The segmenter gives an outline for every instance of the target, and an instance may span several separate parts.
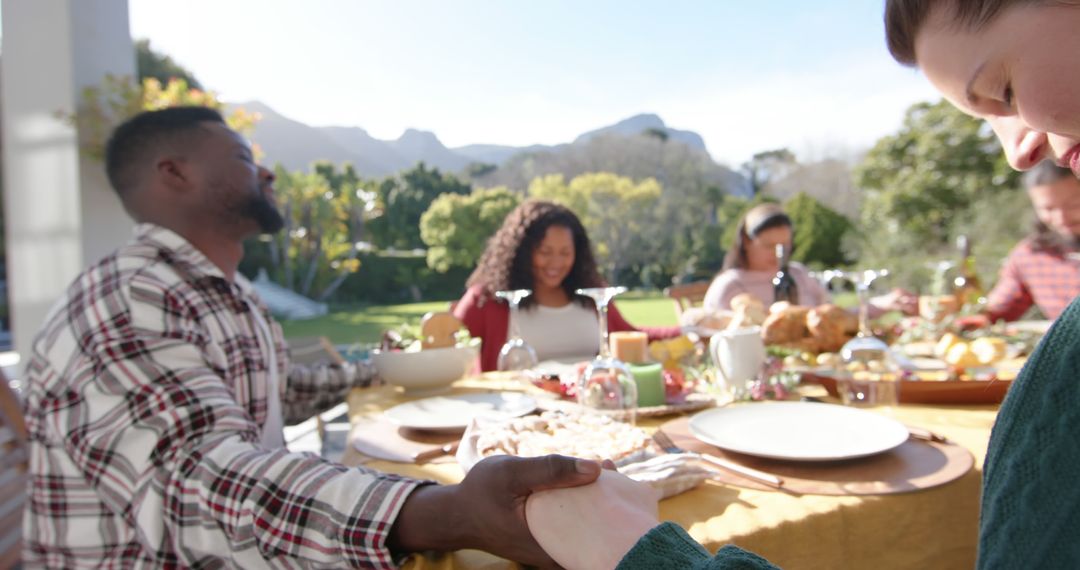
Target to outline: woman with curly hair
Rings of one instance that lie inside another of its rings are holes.
[[[510,317],[508,305],[495,297],[496,290],[529,289],[534,293],[521,302],[517,325],[523,339],[536,350],[539,360],[590,358],[598,352],[598,322],[593,300],[575,294],[576,289],[607,285],[598,272],[587,233],[577,216],[566,207],[546,201],[527,200],[509,214],[501,227],[490,240],[476,268],[466,283],[468,290],[452,311],[468,328],[472,336],[481,338],[481,370],[496,370],[498,354],[507,337]],[[609,331],[638,330],[627,322],[612,304],[607,315]],[[644,328],[651,338],[664,338],[679,334],[678,327]]]

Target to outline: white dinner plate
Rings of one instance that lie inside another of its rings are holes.
[[[520,393],[505,392],[501,393],[483,393],[435,397],[418,400],[394,406],[384,412],[385,417],[400,426],[413,429],[448,431],[455,430],[464,430],[474,417],[482,416],[499,419],[522,416],[535,410],[537,406],[535,399]]]
[[[803,461],[827,461],[857,458],[884,452],[903,444],[910,437],[907,428],[895,420],[871,412],[830,404],[803,402],[776,402],[750,404],[713,409],[698,414],[690,419],[691,433],[702,441],[730,451],[767,458]]]

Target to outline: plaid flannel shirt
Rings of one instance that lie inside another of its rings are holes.
[[[1080,292],[1080,262],[1067,258],[1060,253],[1034,247],[1030,239],[1025,239],[1012,250],[1003,265],[997,283],[989,295],[988,315],[993,322],[999,319],[1011,321],[1021,318],[1032,305],[1036,305],[1047,319],[1055,320]]]
[[[266,360],[249,308],[267,311],[242,275],[230,283],[204,255],[178,235],[158,226],[138,225],[133,240],[80,275],[51,313],[34,343],[27,371],[26,413],[31,440],[30,499],[24,518],[24,565],[58,568],[267,567],[393,567],[385,542],[392,522],[417,481],[327,462],[314,455],[261,447],[260,430],[266,418]],[[351,387],[372,384],[373,370],[368,364],[331,368],[291,368],[280,327],[269,316],[283,382],[282,408],[287,418],[302,418],[341,400]]]

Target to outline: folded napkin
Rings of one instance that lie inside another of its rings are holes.
[[[661,493],[661,499],[674,496],[694,488],[714,476],[714,472],[700,465],[693,454],[662,454],[646,449],[632,454],[615,462],[619,472],[635,480],[646,483]],[[494,420],[478,416],[469,424],[462,438],[456,457],[463,470],[467,473],[475,464],[482,460],[477,445],[480,434],[486,430],[497,429],[500,425],[513,420]]]

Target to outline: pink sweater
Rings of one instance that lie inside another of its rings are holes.
[[[739,294],[748,293],[760,300],[766,309],[774,302],[774,294],[772,280],[776,272],[757,271],[738,269],[730,269],[722,272],[715,277],[706,293],[703,304],[706,309],[711,311],[731,309],[731,299]],[[810,276],[805,266],[792,262],[789,268],[797,284],[799,296],[799,304],[805,306],[815,306],[830,302],[830,295],[818,281]]]

